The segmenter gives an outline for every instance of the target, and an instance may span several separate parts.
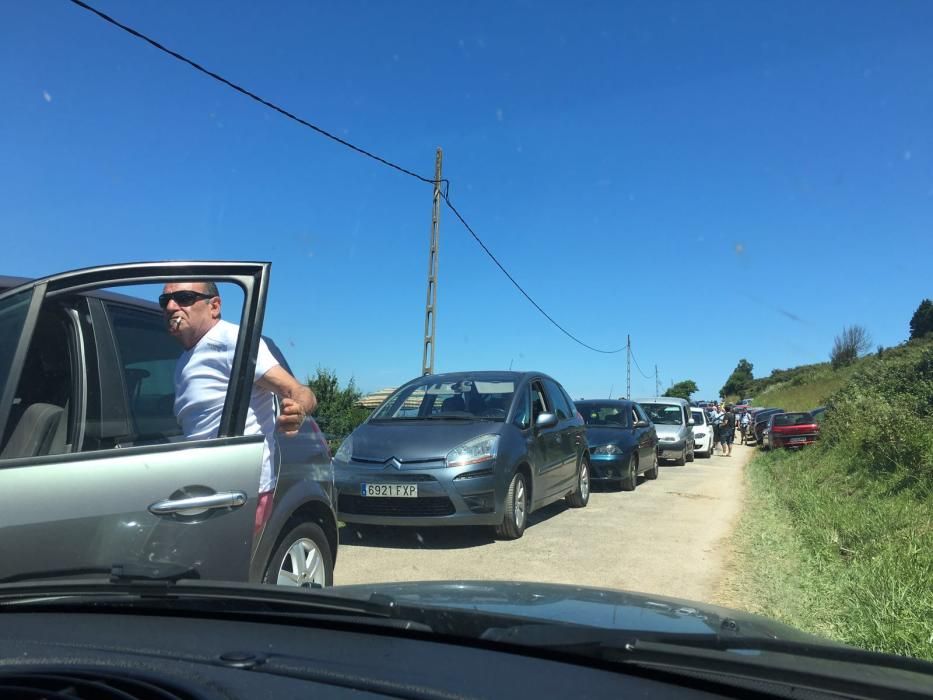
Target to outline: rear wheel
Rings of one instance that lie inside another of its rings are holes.
[[[657,453],[655,450],[653,458],[653,467],[645,472],[645,478],[648,480],[654,480],[658,478],[659,469],[658,468],[658,460]]]
[[[501,538],[511,540],[522,537],[527,523],[528,507],[528,493],[525,475],[521,472],[516,472],[509,485],[506,495],[503,521],[496,529],[496,535]]]
[[[686,456],[686,461],[689,462],[693,462],[695,459],[695,445],[694,443],[694,447],[690,449]]]
[[[573,508],[581,508],[586,506],[588,502],[590,493],[590,486],[589,477],[590,477],[588,457],[584,456],[581,460],[578,472],[578,481],[576,490],[567,497],[568,504]]]
[[[685,466],[687,459],[687,449],[685,445],[681,454],[675,461],[675,466]]]
[[[621,480],[621,490],[630,492],[635,490],[637,485],[637,479],[638,463],[637,458],[634,454],[631,455],[628,463],[626,476]]]

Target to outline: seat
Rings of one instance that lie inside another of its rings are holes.
[[[441,412],[447,413],[448,412],[455,412],[459,411],[462,412],[466,410],[465,403],[461,395],[454,395],[444,400],[441,405]]]
[[[26,408],[0,454],[0,459],[11,459],[29,457],[48,454],[64,411],[62,407],[44,403],[33,403]]]

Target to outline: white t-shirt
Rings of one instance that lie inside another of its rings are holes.
[[[187,440],[216,438],[230,379],[239,329],[238,325],[221,320],[192,347],[181,354],[177,363],[174,377],[175,393],[174,413]],[[275,453],[275,431],[276,425],[273,393],[254,384],[252,390],[244,431],[246,435],[263,434],[265,438],[259,492],[271,491],[274,486],[273,458]],[[279,364],[264,341],[260,338],[254,381],[258,380],[273,367]]]

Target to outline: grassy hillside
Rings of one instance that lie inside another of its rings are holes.
[[[738,555],[735,584],[740,606],[775,617],[803,629],[871,649],[933,659],[933,442],[933,342],[912,343],[863,360],[844,372],[809,369],[810,382],[775,384],[761,395],[788,409],[823,404],[831,406],[824,419],[822,443],[802,451],[760,454],[750,463],[747,475],[749,500],[734,541]]]

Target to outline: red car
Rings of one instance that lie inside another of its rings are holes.
[[[791,413],[779,413],[770,417],[764,438],[765,446],[770,449],[774,449],[783,447],[794,448],[814,443],[819,437],[820,427],[812,415],[806,412],[795,412]]]

